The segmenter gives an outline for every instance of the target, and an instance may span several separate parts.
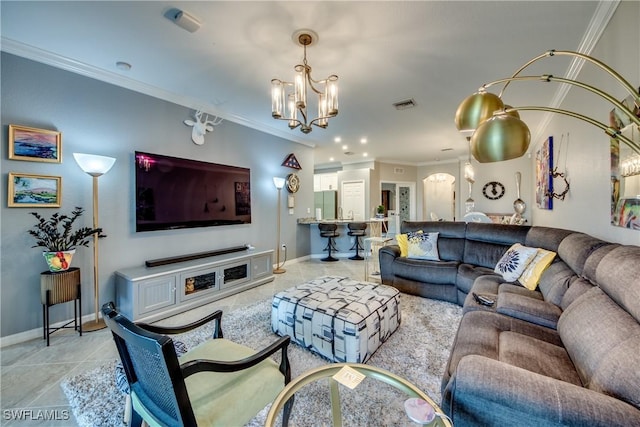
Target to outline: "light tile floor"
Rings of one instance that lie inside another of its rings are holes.
[[[0,426],[75,426],[76,424],[60,385],[61,380],[66,377],[75,375],[118,357],[109,331],[105,329],[84,334],[81,338],[72,330],[60,330],[51,335],[49,348],[44,339],[37,339],[0,349],[1,377],[0,406],[2,410],[0,417]],[[274,281],[158,322],[165,325],[177,325],[186,324],[218,309],[229,312],[257,301],[269,298],[279,291],[323,275],[340,275],[360,280],[364,279],[364,262],[342,258],[337,262],[326,263],[315,259],[292,263],[285,265],[286,273],[275,275]],[[48,420],[36,419],[40,411],[44,411],[48,414],[56,414],[57,420]],[[12,413],[14,409],[23,414],[23,420],[16,420]],[[69,414],[70,419],[64,420],[65,411]]]

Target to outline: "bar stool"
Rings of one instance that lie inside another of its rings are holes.
[[[318,227],[320,231],[320,237],[327,237],[328,239],[327,247],[323,250],[328,250],[328,254],[326,258],[322,258],[321,261],[338,261],[338,259],[332,256],[332,250],[335,250],[333,238],[340,236],[337,230],[337,225],[330,223],[319,223]]]
[[[355,237],[355,244],[349,249],[351,250],[356,249],[356,254],[348,259],[355,260],[363,260],[364,258],[359,254],[359,250],[363,249],[363,246],[361,244],[360,238],[366,235],[367,224],[363,222],[356,222],[352,223],[348,223],[348,228],[349,230],[347,234],[351,236]]]

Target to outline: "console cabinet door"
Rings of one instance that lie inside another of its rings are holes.
[[[230,264],[220,267],[221,273],[221,289],[226,289],[249,281],[251,277],[250,260]]]
[[[208,267],[210,268],[199,269],[187,272],[181,273],[178,285],[178,290],[181,301],[185,301],[217,291],[220,289],[220,267]]]
[[[271,254],[266,254],[264,255],[255,256],[251,259],[252,277],[253,280],[272,275],[273,266],[272,265]]]
[[[140,315],[170,306],[176,304],[176,275],[154,279],[150,279],[139,283],[138,290],[138,309]]]

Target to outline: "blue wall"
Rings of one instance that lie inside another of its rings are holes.
[[[26,232],[34,223],[30,208],[7,208],[6,195],[8,172],[14,172],[62,176],[62,212],[68,213],[76,206],[85,207],[84,226],[92,224],[92,180],[74,163],[73,151],[111,156],[117,159],[111,171],[99,178],[99,224],[109,237],[100,240],[100,303],[115,299],[114,271],[126,267],[143,265],[145,260],[204,251],[249,243],[259,248],[275,249],[277,194],[272,182],[272,176],[285,176],[294,170],[280,165],[288,154],[293,152],[304,168],[298,172],[301,179],[301,191],[296,194],[296,210],[293,216],[287,213],[283,196],[282,243],[287,244],[289,259],[308,255],[308,228],[296,226],[295,219],[306,215],[306,207],[313,207],[313,154],[311,148],[226,121],[206,136],[204,145],[198,146],[191,141],[191,129],[182,122],[194,114],[192,109],[2,52],[1,62],[2,160],[1,257],[1,337],[41,328],[40,273],[47,269],[40,248],[31,248],[35,241]],[[133,155],[136,150],[251,168],[252,224],[142,233],[135,233]],[[56,164],[8,160],[7,147],[8,124],[14,124],[62,131],[62,164]],[[72,265],[81,268],[83,283],[83,314],[93,313],[92,247],[78,249]],[[51,308],[51,323],[72,318],[72,304],[62,304]],[[39,212],[47,217],[58,209],[40,208]],[[265,114],[269,114],[269,106],[265,105]]]

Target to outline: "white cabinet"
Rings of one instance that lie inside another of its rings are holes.
[[[121,312],[131,320],[150,322],[171,316],[271,281],[274,279],[272,271],[272,250],[263,251],[247,250],[200,259],[153,267],[137,267],[116,271],[116,305]]]
[[[338,180],[337,173],[327,173],[323,174],[314,174],[314,191],[323,191],[334,190],[334,191],[338,189]]]

